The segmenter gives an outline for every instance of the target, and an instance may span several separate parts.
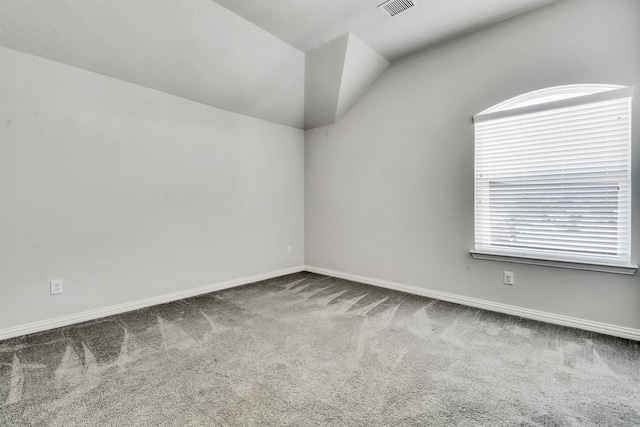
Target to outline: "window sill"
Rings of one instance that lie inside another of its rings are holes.
[[[472,257],[476,259],[490,260],[533,265],[591,271],[629,275],[634,275],[639,266],[629,265],[620,265],[598,264],[578,262],[531,258],[474,251],[470,251]]]

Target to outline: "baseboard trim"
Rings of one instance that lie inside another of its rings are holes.
[[[309,272],[325,275],[385,288],[473,307],[539,321],[586,330],[623,338],[640,341],[640,329],[629,328],[567,316],[509,305],[448,293],[382,280],[306,265],[305,270]]]
[[[158,296],[88,311],[41,321],[34,322],[0,330],[0,340],[3,340],[23,335],[44,331],[55,328],[97,319],[155,305],[161,304],[203,294],[244,285],[281,276],[298,272],[305,271],[304,265],[290,268],[273,271],[266,273],[218,283]]]
[[[534,320],[591,331],[633,340],[640,341],[640,330],[540,311],[473,298],[367,277],[311,266],[298,266],[292,268],[282,269],[266,273],[158,296],[79,313],[21,325],[0,330],[0,340],[2,340],[96,319],[203,294],[231,288],[298,272],[305,271],[344,279],[445,301]]]

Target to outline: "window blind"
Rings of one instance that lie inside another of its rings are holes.
[[[482,252],[556,260],[626,265],[630,262],[631,193],[630,182],[631,99],[628,91],[614,92],[570,101],[545,102],[541,109],[533,106],[475,117],[475,249]]]

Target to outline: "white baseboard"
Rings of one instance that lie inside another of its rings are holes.
[[[422,288],[414,286],[387,281],[310,266],[306,266],[305,270],[311,272],[376,286],[413,294],[496,312],[513,315],[529,319],[591,331],[633,340],[640,341],[640,329],[636,329],[618,326],[556,314],[509,305],[437,291]]]
[[[262,274],[218,283],[191,289],[130,302],[55,318],[21,325],[0,330],[0,340],[47,330],[86,321],[97,319],[104,317],[151,306],[165,303],[203,294],[248,284],[289,274],[305,271],[305,266],[296,267],[278,270]]]
[[[559,325],[567,326],[624,338],[640,341],[640,330],[540,311],[473,298],[387,281],[311,266],[300,266],[228,281],[135,301],[46,320],[21,325],[0,330],[0,340],[47,330],[152,306],[220,290],[226,289],[302,271],[306,271],[344,279],[459,304]]]

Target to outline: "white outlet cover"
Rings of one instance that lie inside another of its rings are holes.
[[[504,271],[503,280],[504,284],[509,285],[513,285],[514,283],[514,272]]]
[[[54,280],[50,281],[50,294],[52,295],[59,294],[63,293],[63,281],[61,280]]]

